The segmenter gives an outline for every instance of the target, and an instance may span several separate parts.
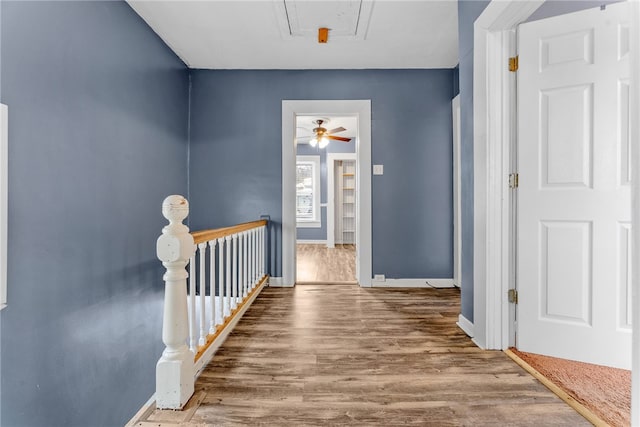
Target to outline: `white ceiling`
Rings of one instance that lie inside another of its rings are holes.
[[[453,0],[340,0],[336,1],[318,0],[202,0],[198,1],[170,0],[166,1],[128,0],[130,5],[190,68],[217,69],[358,69],[453,68],[458,61],[457,24],[457,1]],[[317,28],[330,27],[328,44],[317,43]]]

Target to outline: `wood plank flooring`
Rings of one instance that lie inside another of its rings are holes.
[[[264,290],[217,353],[196,384],[196,393],[206,393],[202,402],[185,426],[226,425],[260,425],[271,426],[332,425],[392,426],[399,425],[466,426],[581,426],[590,424],[500,351],[482,351],[455,324],[459,311],[459,291],[455,289],[369,289],[351,285],[299,285],[294,288],[268,288]],[[154,413],[155,425],[160,425],[162,417]]]
[[[355,282],[355,245],[338,245],[334,248],[327,248],[326,245],[316,244],[297,244],[297,282]]]

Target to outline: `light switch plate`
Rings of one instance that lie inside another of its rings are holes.
[[[377,165],[373,165],[373,175],[383,175],[383,165],[381,164]]]

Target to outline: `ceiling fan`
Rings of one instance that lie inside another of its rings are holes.
[[[330,140],[335,140],[343,142],[347,142],[351,141],[351,138],[345,137],[340,137],[333,134],[341,132],[348,130],[343,127],[339,127],[331,130],[328,130],[322,125],[328,121],[325,119],[317,119],[312,122],[318,127],[313,128],[313,135],[309,141],[309,144],[313,147],[317,146],[322,149],[328,145]]]

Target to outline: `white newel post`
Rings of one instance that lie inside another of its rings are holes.
[[[157,255],[167,270],[163,277],[166,284],[164,305],[162,339],[166,347],[156,366],[156,406],[160,409],[182,409],[194,392],[194,355],[185,344],[189,335],[187,306],[186,281],[188,276],[185,266],[195,252],[194,241],[187,227],[181,223],[188,216],[189,208],[186,198],[174,194],[165,199],[162,206],[162,213],[170,223],[162,229],[162,234],[157,241]]]

